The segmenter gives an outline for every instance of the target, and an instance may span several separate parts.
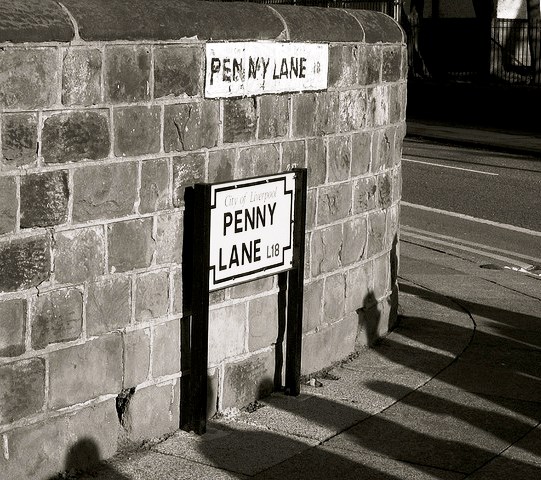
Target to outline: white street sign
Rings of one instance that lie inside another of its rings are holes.
[[[209,291],[212,291],[291,269],[293,261],[293,221],[295,186],[295,172],[213,185],[211,187]]]
[[[328,44],[269,42],[222,42],[222,43],[206,43],[205,94],[205,98],[215,98],[238,97],[274,93],[310,91],[328,89]]]

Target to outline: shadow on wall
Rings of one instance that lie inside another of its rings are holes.
[[[91,467],[95,468],[99,464],[99,474],[96,478],[116,480],[130,480],[130,478],[120,473],[114,468],[104,463],[100,464],[101,458],[99,447],[93,439],[89,438],[83,438],[70,447],[66,455],[64,472],[48,480],[54,480],[73,479],[80,478],[80,475]]]

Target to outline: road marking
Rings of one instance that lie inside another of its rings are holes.
[[[532,265],[520,261],[515,259],[473,248],[447,241],[441,240],[423,235],[407,232],[403,232],[404,236],[415,239],[428,241],[435,244],[453,248],[475,254],[480,255],[514,265],[526,270],[532,268]]]
[[[451,216],[471,221],[485,224],[509,230],[534,236],[541,237],[541,232],[528,229],[516,226],[479,218],[459,213],[438,209],[422,205],[410,203],[402,200],[401,205],[416,209],[425,210],[444,215]]]
[[[444,168],[459,170],[464,171],[481,174],[492,176],[499,176],[499,174],[497,173],[482,171],[477,170],[458,167],[451,166],[428,162],[410,159],[406,158],[402,158],[403,161],[417,163]]]
[[[481,249],[487,249],[492,252],[497,252],[506,255],[512,256],[513,258],[517,257],[521,259],[529,261],[535,264],[541,264],[541,258],[533,257],[512,251],[498,248],[465,240],[455,237],[449,236],[411,227],[406,225],[401,225],[401,231],[416,233],[421,235],[430,236],[444,240],[449,240],[449,241]]]

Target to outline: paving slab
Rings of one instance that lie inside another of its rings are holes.
[[[85,475],[76,478],[82,480],[196,480],[212,478],[214,480],[241,480],[251,478],[240,474],[229,472],[180,458],[151,451],[145,451],[118,458],[103,465],[99,469]]]
[[[423,387],[404,398],[381,413],[362,422],[348,431],[333,438],[326,444],[332,447],[362,453],[372,452],[402,461],[465,473],[470,473],[480,467],[531,430],[537,421],[530,418],[538,416],[541,411],[538,404],[519,405],[521,410],[529,407],[529,415],[515,412],[513,402],[507,401],[498,402],[455,389],[446,389],[432,390]],[[385,389],[385,385],[375,385],[374,388]]]
[[[541,466],[534,464],[517,461],[504,456],[498,456],[491,462],[468,477],[468,480],[507,480],[511,479],[530,480],[538,480],[541,476]]]
[[[232,421],[212,421],[208,423],[206,435],[198,436],[192,433],[178,432],[167,440],[153,447],[153,451],[166,455],[226,470],[226,471],[251,476],[263,471],[319,443],[305,438],[270,431],[267,429]]]
[[[464,478],[463,474],[431,468],[420,465],[415,465],[394,460],[365,452],[361,453],[337,449],[326,446],[318,446],[292,458],[289,462],[278,465],[256,476],[257,480],[327,480],[331,479],[350,480],[368,479],[373,480],[459,480]]]
[[[261,428],[265,428],[276,433],[296,436],[320,442],[331,437],[368,417],[370,413],[344,399],[326,397],[303,393],[297,397],[286,396],[282,394],[274,394],[270,397],[259,402],[262,407],[250,413],[244,411],[235,417],[234,421]]]
[[[504,452],[503,456],[509,459],[518,461],[529,464],[533,464],[541,468],[541,425],[538,425],[533,429],[530,432]]]

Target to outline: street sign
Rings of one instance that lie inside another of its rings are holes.
[[[295,92],[319,90],[325,90],[328,85],[328,44],[271,42],[221,42],[221,43],[206,43],[205,94],[205,98],[217,98],[238,97],[274,93]]]
[[[295,173],[284,173],[283,174],[212,185],[210,196],[210,221],[209,290],[212,291],[291,269],[293,262],[293,233],[295,185]]]

